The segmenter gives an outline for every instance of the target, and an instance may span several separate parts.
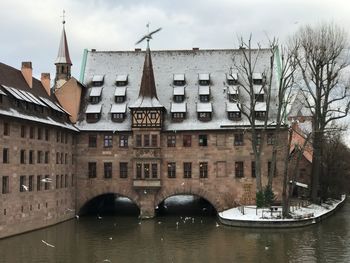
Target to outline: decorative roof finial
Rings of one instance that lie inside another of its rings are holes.
[[[151,32],[149,32],[149,23],[150,25],[149,21],[146,25],[147,29],[147,34],[143,36],[140,40],[135,43],[135,45],[139,44],[140,43],[144,40],[146,39],[147,41],[147,47],[149,50],[149,40],[152,39],[152,35],[160,31],[163,28],[159,28]]]
[[[62,22],[63,26],[64,26],[66,22],[65,19],[65,10],[63,10],[63,13],[61,17],[62,17]]]

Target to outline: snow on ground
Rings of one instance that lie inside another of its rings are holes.
[[[282,206],[273,206],[272,213],[270,208],[256,208],[256,206],[242,206],[229,209],[219,213],[219,216],[224,219],[232,220],[253,221],[294,221],[302,219],[311,218],[316,218],[321,216],[334,209],[340,203],[345,199],[345,195],[343,195],[341,200],[337,200],[333,199],[332,200],[328,200],[320,205],[312,204],[304,207],[302,206],[291,206],[291,212],[292,218],[288,219],[281,219],[282,211]]]

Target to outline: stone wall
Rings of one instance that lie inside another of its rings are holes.
[[[73,133],[65,129],[53,126],[45,125],[30,121],[26,121],[14,118],[8,118],[2,117],[0,121],[0,238],[48,226],[68,219],[74,217],[75,213],[75,187],[76,181],[74,169],[75,165],[73,158],[75,158],[73,152],[74,147]],[[24,186],[29,188],[29,177],[33,176],[32,189],[25,189],[21,186],[20,177],[25,176]],[[3,151],[4,147],[8,149],[9,163],[3,163]],[[5,122],[9,128],[9,134],[4,136],[4,128]],[[40,179],[44,179],[47,175],[51,180],[49,183],[41,182]],[[8,177],[8,185],[7,190],[3,182],[4,178]],[[21,162],[21,151],[25,150],[24,159],[24,163]],[[29,152],[33,151],[33,162],[30,163]],[[21,126],[25,127],[25,134],[22,136]],[[32,139],[30,135],[31,126],[34,132]],[[41,151],[41,159],[39,163],[38,151]],[[46,164],[45,157],[46,151],[48,155],[48,159]],[[38,180],[39,180],[41,189],[38,191]],[[41,136],[37,135],[41,130]],[[46,129],[48,136],[46,140]],[[58,185],[55,183],[58,178]],[[45,183],[47,187],[45,190]]]
[[[251,163],[254,159],[249,133],[244,134],[244,144],[240,146],[234,146],[234,137],[235,131],[231,130],[223,131],[194,131],[170,133],[162,131],[159,147],[142,148],[143,152],[147,152],[146,158],[152,159],[149,153],[155,152],[160,160],[160,172],[159,176],[161,188],[146,187],[140,188],[133,185],[136,174],[134,162],[141,157],[135,155],[133,133],[110,133],[82,132],[78,135],[77,154],[77,211],[81,208],[85,203],[97,196],[106,193],[114,193],[128,197],[138,205],[141,211],[150,211],[165,199],[171,196],[181,194],[191,194],[206,198],[219,212],[240,203],[250,204],[255,202],[255,180],[251,173]],[[268,163],[271,159],[272,145],[267,145],[266,136],[263,136],[262,170],[263,185],[267,182]],[[278,198],[281,198],[283,154],[278,154],[277,175],[274,180],[274,190]],[[103,162],[112,162],[113,167],[112,178],[104,179]],[[97,162],[97,178],[88,178],[88,162]],[[235,161],[242,161],[244,165],[244,177],[238,178],[235,174]],[[208,178],[200,178],[199,168],[199,162],[208,162]],[[120,178],[119,162],[128,162],[128,178]],[[184,178],[183,167],[184,162],[192,162],[192,178]],[[169,178],[167,166],[169,162],[176,162],[176,178]],[[128,148],[119,148],[119,136],[129,134]],[[113,141],[112,147],[106,149],[103,145],[104,135],[112,135]],[[89,135],[97,135],[97,148],[88,147],[88,141]],[[167,135],[176,135],[176,147],[167,147]],[[183,147],[183,135],[191,135],[191,147]],[[207,146],[199,146],[199,135],[207,134]],[[287,131],[282,131],[280,140],[287,142]],[[283,146],[278,150],[283,153]]]

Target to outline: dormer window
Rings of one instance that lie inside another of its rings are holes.
[[[263,74],[261,73],[253,73],[252,76],[253,85],[262,85],[263,83]]]
[[[126,98],[126,87],[116,87],[114,97],[115,95],[115,102],[117,103],[121,103],[125,102]]]
[[[254,97],[256,102],[264,102],[264,91],[263,86],[258,85],[254,85]]]
[[[203,74],[199,74],[198,77],[199,85],[208,86],[210,85],[210,74],[208,73],[201,73]]]
[[[236,73],[229,73],[231,74],[226,74],[226,78],[228,86],[229,85],[237,85],[238,83],[238,74]]]
[[[227,103],[226,106],[226,110],[228,115],[227,115],[229,120],[236,121],[237,121],[241,120],[241,113],[239,105],[236,103]]]
[[[90,92],[90,96],[89,97],[90,103],[95,104],[99,103],[100,101],[102,91],[102,87],[93,87]]]
[[[104,75],[94,75],[92,79],[92,85],[96,87],[99,87],[103,85],[104,81]]]
[[[266,103],[264,102],[257,102],[255,105],[254,111],[255,117],[258,120],[264,120],[266,117]]]
[[[183,103],[171,103],[171,116],[173,121],[175,122],[179,122],[183,121],[186,117],[187,106],[185,102]]]
[[[116,80],[116,86],[120,87],[122,86],[126,86],[128,83],[128,75],[126,74],[119,74],[121,75],[117,75]]]
[[[126,114],[126,103],[122,104],[113,104],[110,113],[111,111],[111,115],[112,121],[118,122],[122,122],[125,118]]]
[[[209,102],[210,98],[210,86],[199,86],[199,96],[200,102]]]
[[[96,122],[100,119],[101,113],[102,105],[88,105],[88,106],[85,112],[86,114],[86,118],[87,122],[93,123],[91,122]]]
[[[230,102],[237,102],[239,98],[238,93],[238,89],[236,87],[230,86],[228,88],[228,98]]]
[[[173,92],[173,100],[174,102],[178,102],[179,103],[184,101],[185,94],[185,90],[184,86],[179,86],[181,87],[174,87]]]
[[[176,86],[184,86],[186,84],[185,79],[185,75],[183,74],[174,74],[173,77],[173,84]]]
[[[210,121],[212,117],[212,104],[210,103],[197,103],[197,116],[200,121]]]

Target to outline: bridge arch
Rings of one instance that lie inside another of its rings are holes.
[[[163,191],[159,193],[155,199],[155,205],[157,206],[167,199],[167,198],[180,195],[190,195],[202,198],[204,199],[213,206],[217,213],[218,212],[222,210],[222,206],[218,199],[212,194],[202,189],[169,189]]]
[[[86,209],[88,205],[95,200],[99,198],[103,198],[105,196],[110,196],[126,198],[133,204],[138,208],[139,212],[141,211],[141,204],[140,204],[138,196],[136,194],[128,193],[122,193],[114,191],[96,191],[93,193],[89,193],[91,194],[87,195],[80,199],[77,205],[77,209],[76,209],[79,215],[83,213],[84,213],[84,209]]]

